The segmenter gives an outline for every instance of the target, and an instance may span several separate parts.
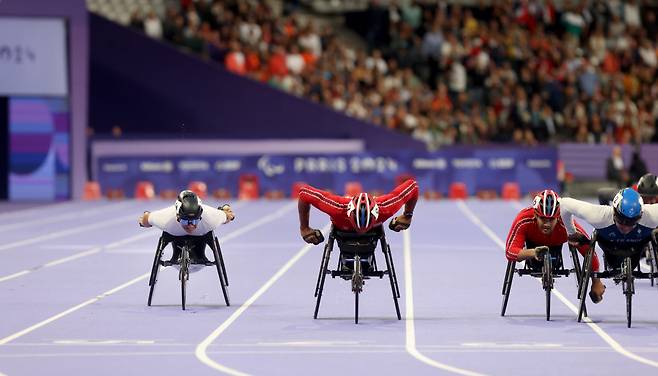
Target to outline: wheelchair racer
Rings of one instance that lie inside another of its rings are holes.
[[[653,204],[658,203],[658,184],[656,175],[649,173],[647,173],[640,178],[637,184],[637,190],[643,200],[644,204]],[[609,205],[619,190],[614,188],[606,188],[598,189],[598,197],[600,205]]]
[[[410,226],[414,210],[418,197],[418,183],[410,178],[387,194],[374,197],[367,193],[360,193],[352,197],[341,196],[307,185],[303,186],[300,190],[298,204],[298,208],[301,237],[308,243],[317,245],[324,241],[324,237],[320,231],[309,226],[310,207],[312,206],[329,215],[333,225],[337,230],[364,233],[383,223],[395,214],[404,205],[404,212],[392,220],[389,225],[390,229],[397,232],[406,229]]]
[[[544,254],[549,251],[560,252],[564,243],[568,241],[567,229],[560,216],[560,204],[559,197],[553,190],[544,190],[534,197],[532,206],[522,209],[517,215],[509,231],[506,243],[506,258],[510,261],[525,261],[533,270],[541,270]],[[599,278],[592,278],[592,284],[590,292],[590,298],[595,303],[601,301],[605,288]],[[594,271],[599,269],[599,261],[595,253],[591,264]],[[585,256],[589,248],[587,243],[578,247],[578,252]],[[585,232],[579,225],[575,224],[576,230],[586,237]]]
[[[205,241],[203,237],[219,226],[234,220],[235,216],[230,206],[226,204],[219,209],[203,204],[198,195],[189,190],[183,190],[178,196],[174,205],[153,212],[145,211],[139,218],[139,225],[143,227],[150,227],[154,226],[175,237],[191,236],[198,237],[193,243],[190,258],[192,264],[206,264],[210,263],[205,254]],[[168,264],[177,264],[180,257],[181,248],[185,243],[182,239],[173,241],[173,254]]]
[[[597,242],[605,254],[606,263],[614,270],[620,269],[625,253],[631,251],[632,268],[636,268],[640,259],[644,254],[644,247],[650,242],[655,234],[654,230],[658,224],[658,205],[645,205],[639,193],[631,188],[624,188],[617,193],[612,202],[612,206],[604,205],[597,205],[571,198],[561,198],[560,203],[562,210],[562,219],[569,235],[569,243],[573,245],[589,242],[582,233],[577,232],[573,220],[574,216],[585,220],[597,230]]]

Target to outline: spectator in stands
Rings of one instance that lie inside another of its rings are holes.
[[[236,41],[231,41],[231,48],[230,52],[226,55],[225,59],[225,63],[226,69],[236,74],[243,75],[246,73],[246,60],[244,55],[241,49]]]
[[[612,149],[611,156],[607,159],[606,166],[606,174],[607,180],[613,184],[618,188],[624,187],[628,179],[628,174],[625,168],[622,156],[621,146],[615,145]]]
[[[144,20],[144,28],[145,34],[153,38],[157,39],[161,39],[163,35],[163,29],[161,21],[157,16],[154,11],[150,11],[147,16]]]
[[[469,7],[441,2],[437,5],[417,1],[389,2],[387,9],[372,3],[363,18],[382,22],[370,23],[365,39],[375,48],[371,51],[361,51],[339,42],[331,26],[316,26],[313,21],[306,22],[294,12],[277,17],[266,1],[216,0],[210,2],[185,0],[179,9],[168,8],[159,30],[151,14],[143,22],[137,13],[130,23],[156,38],[160,35],[167,40],[222,62],[230,71],[248,76],[371,122],[413,134],[424,140],[434,139],[437,144],[516,141],[529,144],[570,140],[592,143],[622,143],[658,141],[658,58],[654,36],[658,27],[655,6],[634,0],[614,3],[599,0],[588,2],[560,2],[556,5],[549,1],[491,2]]]
[[[636,146],[632,154],[631,162],[629,168],[629,182],[627,182],[628,187],[641,179],[640,178],[648,172],[646,164],[641,157],[640,147]]]

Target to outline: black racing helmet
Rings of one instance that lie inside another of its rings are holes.
[[[641,177],[638,183],[637,188],[638,192],[643,196],[658,196],[658,189],[657,178],[655,174],[647,173]]]
[[[183,219],[186,220],[199,220],[203,211],[201,199],[193,191],[187,190],[183,190],[179,195],[175,204],[176,212],[177,217],[179,221]]]

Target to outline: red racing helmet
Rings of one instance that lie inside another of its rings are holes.
[[[543,190],[534,197],[533,204],[534,211],[537,216],[545,218],[556,218],[560,216],[559,196],[552,190]]]
[[[348,204],[347,212],[347,216],[357,232],[366,232],[374,227],[379,216],[379,208],[373,196],[372,196],[367,193],[361,193],[354,196]]]

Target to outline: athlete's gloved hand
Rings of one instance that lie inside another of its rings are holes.
[[[598,304],[603,299],[603,295],[605,291],[606,287],[600,280],[599,278],[592,278],[592,285],[589,293],[590,299],[591,299],[593,303]]]
[[[317,245],[321,243],[325,240],[323,235],[321,231],[317,229],[308,228],[306,229],[299,230],[304,241],[310,244],[312,244]]]
[[[579,246],[584,244],[588,244],[590,241],[587,237],[587,236],[579,232],[575,232],[575,233],[569,235],[568,237],[568,241],[570,245],[575,246]]]
[[[235,215],[232,210],[232,209],[229,204],[225,204],[221,206],[217,209],[224,211],[227,217],[227,222],[232,221],[235,219]]]
[[[539,246],[535,248],[535,259],[539,261],[542,261],[544,256],[548,251],[549,253],[549,247],[545,246]]]
[[[392,219],[389,223],[389,229],[396,232],[400,232],[400,231],[408,229],[410,226],[411,221],[411,217],[409,216],[402,215]]]
[[[139,226],[142,227],[151,227],[151,226],[148,222],[148,215],[151,213],[148,211],[144,211],[142,215],[139,217],[138,222]]]

